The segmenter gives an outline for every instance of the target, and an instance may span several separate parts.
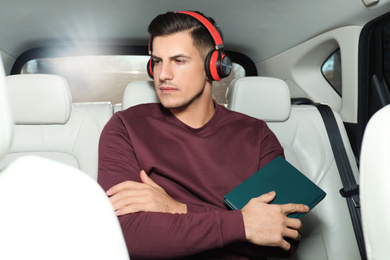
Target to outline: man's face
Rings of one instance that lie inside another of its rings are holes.
[[[193,45],[193,41],[189,32],[185,31],[166,36],[158,36],[153,39],[153,51],[152,56],[154,63],[154,68],[153,72],[156,92],[163,106],[170,109],[185,108],[199,101],[202,97],[207,80],[204,68],[204,61],[198,49]]]

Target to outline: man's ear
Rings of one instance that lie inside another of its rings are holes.
[[[206,73],[206,81],[208,81],[211,85],[213,80],[208,77]]]

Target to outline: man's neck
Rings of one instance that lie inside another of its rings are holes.
[[[215,109],[214,103],[211,97],[207,103],[198,102],[194,103],[189,106],[183,108],[173,109],[169,110],[181,121],[185,124],[195,129],[203,127],[212,117],[214,115]]]

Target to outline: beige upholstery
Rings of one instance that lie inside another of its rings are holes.
[[[109,200],[102,188],[90,177],[79,170],[65,164],[40,157],[30,155],[21,157],[10,163],[4,163],[0,171],[0,260],[44,260],[61,259],[83,260],[88,259],[101,260],[105,259],[128,260],[129,256],[119,223]],[[0,161],[6,153],[11,142],[12,122],[6,91],[3,66],[0,58]],[[26,144],[24,152],[36,142],[48,147],[46,135],[31,135],[24,140]],[[63,133],[52,139],[57,143],[63,143],[72,141]],[[18,128],[19,133],[15,136],[21,146],[23,142],[22,138],[23,130]],[[31,111],[26,111],[35,120],[42,116],[37,116]],[[36,126],[40,128],[36,132],[47,133],[44,127]],[[27,131],[32,131],[33,125],[28,125]],[[41,107],[34,111],[46,112]],[[96,125],[102,124],[102,120],[97,120]],[[23,96],[27,92],[20,92],[19,96]],[[17,117],[23,116],[21,110]],[[26,104],[29,109],[35,108]],[[60,111],[71,111],[66,108]],[[13,92],[14,100],[17,93]],[[73,114],[69,120],[73,119]],[[57,120],[53,119],[49,123]]]
[[[40,157],[29,155],[17,159],[0,174],[0,260],[23,260],[27,259],[34,260],[84,260],[88,259],[101,260],[111,259],[120,260],[128,260],[129,256],[119,223],[109,200],[102,188],[91,178],[84,173],[73,167]]]
[[[33,124],[65,124],[69,118],[71,110],[72,97],[67,83],[65,79],[59,76],[53,75],[31,74],[26,74],[24,75],[18,75],[8,76],[6,79],[6,84],[10,86],[8,90],[10,97],[12,97],[11,104],[14,119],[16,124],[26,125]]]
[[[232,81],[228,91],[228,103],[229,109],[249,115],[256,118],[261,118],[267,122],[276,121],[284,121],[289,117],[291,108],[290,107],[290,96],[288,88],[284,81],[275,78],[263,77],[261,79],[262,83],[260,86],[258,83],[259,78],[255,77],[248,77],[244,78],[237,78]],[[261,104],[261,109],[254,109],[253,104]],[[278,101],[278,107],[273,104],[277,97]],[[252,94],[254,93],[259,93],[256,95]],[[238,85],[241,87],[236,87]]]
[[[115,113],[122,110],[122,103],[119,103],[112,106],[113,110],[113,113]]]
[[[50,75],[15,75],[6,78],[7,88],[10,92],[10,100],[17,123],[14,128],[14,136],[9,153],[0,164],[0,166],[8,165],[17,158],[27,154],[36,155],[68,164],[86,173],[95,179],[97,178],[98,160],[98,145],[100,134],[105,124],[112,115],[112,108],[110,103],[88,103],[72,104],[69,88],[66,82],[62,77]],[[48,90],[49,95],[44,94]],[[15,87],[19,91],[14,91]]]
[[[309,260],[353,260],[360,259],[360,256],[345,198],[341,197],[339,191],[342,185],[322,117],[314,106],[306,105],[292,105],[290,113],[286,113],[285,109],[290,106],[289,90],[286,84],[281,80],[259,77],[237,79],[233,81],[228,92],[238,93],[242,96],[251,96],[251,99],[234,98],[231,94],[228,108],[245,108],[244,112],[238,109],[237,112],[243,112],[253,115],[261,119],[266,118],[267,125],[275,132],[285,151],[286,159],[324,190],[327,194],[324,200],[305,216],[302,219],[304,227],[300,247],[295,255],[290,259]],[[338,123],[354,173],[358,178],[358,172],[353,153],[348,141],[346,133],[339,115],[334,113]],[[274,112],[276,117],[271,118]],[[283,116],[289,114],[287,118]]]
[[[13,121],[10,110],[10,106],[8,100],[8,95],[7,91],[5,87],[5,82],[4,78],[5,76],[3,64],[0,57],[0,129],[0,162],[4,156],[8,153],[9,147],[11,143],[12,133]],[[1,171],[1,164],[0,169]]]
[[[360,165],[360,189],[361,207],[363,230],[368,259],[389,259],[389,251],[390,239],[389,235],[390,231],[390,140],[390,104],[375,113],[368,123],[364,133],[361,152]]]
[[[153,81],[135,81],[137,82],[132,82],[127,85],[123,96],[122,105],[122,110],[124,110],[132,106],[145,103],[158,103],[160,102],[154,88],[154,84]]]

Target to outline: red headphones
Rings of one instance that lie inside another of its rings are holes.
[[[225,53],[223,49],[224,47],[222,39],[220,35],[217,30],[209,20],[200,14],[195,12],[189,11],[184,11],[182,12],[176,12],[178,13],[185,14],[193,17],[203,24],[208,30],[213,39],[215,45],[215,49],[208,53],[205,60],[205,68],[206,74],[208,78],[215,81],[219,81],[223,78],[229,76],[232,66],[230,58]],[[152,57],[148,62],[147,67],[148,74],[153,80],[153,67],[154,65]],[[151,49],[152,40],[152,36],[149,41],[148,48],[150,56],[152,53]]]

